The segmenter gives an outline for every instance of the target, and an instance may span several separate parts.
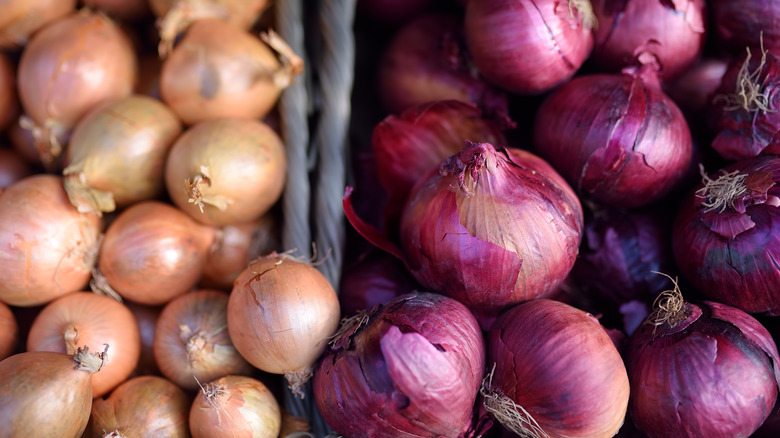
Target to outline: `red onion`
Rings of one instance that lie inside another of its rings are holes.
[[[690,119],[690,116],[698,117],[710,107],[713,94],[720,85],[729,63],[725,58],[707,58],[702,59],[673,82],[665,84],[664,90]]]
[[[766,45],[770,48],[780,48],[780,27],[777,23],[780,18],[780,4],[772,0],[708,0],[708,5],[712,11],[711,18],[718,36],[733,47],[743,47],[747,45],[758,46],[761,32],[763,32]]]
[[[613,437],[624,422],[629,398],[629,381],[623,361],[607,332],[592,315],[563,303],[545,299],[540,299],[521,304],[503,313],[487,336],[488,368],[494,367],[482,390],[485,406],[502,425],[519,435],[532,437]]]
[[[461,18],[455,15],[440,13],[421,16],[411,21],[398,30],[383,52],[378,74],[380,95],[386,109],[393,113],[399,113],[408,108],[420,105],[431,101],[451,99],[474,103],[490,114],[507,115],[507,98],[505,93],[486,82],[476,74],[465,46]]]
[[[599,68],[611,71],[618,71],[622,68],[641,62],[655,61],[660,67],[662,77],[666,80],[676,77],[694,64],[704,45],[706,21],[705,6],[704,0],[592,0],[594,12],[598,22],[594,35],[595,41],[592,55],[595,65]]]
[[[399,297],[368,315],[363,314],[343,326],[315,372],[313,389],[314,397],[325,421],[338,433],[350,437],[460,437],[471,429],[475,401],[484,370],[485,359],[484,342],[477,321],[465,306],[452,299],[432,293],[417,293]]]
[[[610,206],[631,208],[645,205],[662,198],[681,181],[689,167],[692,154],[691,134],[686,120],[677,105],[660,90],[657,79],[650,66],[637,69],[626,69],[623,74],[581,76],[572,80],[545,99],[538,111],[534,128],[534,142],[537,152],[555,167],[581,195]]]
[[[635,424],[649,437],[682,437],[703,436],[716,438],[747,437],[766,419],[775,403],[780,376],[778,351],[769,333],[759,322],[749,315],[731,306],[707,301],[695,304],[684,301],[679,289],[675,286],[674,290],[665,292],[658,297],[656,308],[643,325],[631,338],[626,360],[632,390],[629,410]]]
[[[566,82],[574,75],[590,54],[593,45],[592,26],[592,8],[588,0],[569,0],[568,5],[562,0],[482,0],[467,3],[465,17],[465,32],[468,48],[480,73],[504,89],[521,94],[540,94]]]
[[[399,260],[386,252],[375,249],[367,255],[352,265],[345,266],[340,283],[339,298],[342,315],[350,316],[362,311],[367,311],[380,304],[384,304],[396,297],[408,293],[417,288],[416,283],[404,266]]]
[[[672,247],[677,264],[682,274],[708,298],[733,306],[750,313],[766,313],[780,316],[780,265],[780,186],[775,185],[780,179],[780,156],[768,155],[738,162],[719,170],[717,175],[704,176],[703,181],[681,204],[673,229]]]

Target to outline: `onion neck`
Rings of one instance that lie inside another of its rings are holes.
[[[179,326],[180,332],[180,339],[184,345],[188,360],[191,366],[203,361],[204,357],[207,353],[208,340],[205,334],[199,330],[195,332],[186,324],[182,324]]]
[[[466,140],[466,146],[459,153],[448,158],[444,164],[440,167],[440,172],[443,176],[452,175],[457,179],[458,185],[452,189],[456,189],[467,198],[473,196],[480,178],[483,177],[485,172],[492,173],[498,166],[499,160],[498,153],[494,146],[488,143],[473,143]]]
[[[749,65],[752,55],[750,47],[746,48],[746,57],[741,66],[737,76],[735,92],[731,94],[722,94],[715,97],[714,102],[724,104],[724,111],[734,111],[741,110],[751,113],[760,111],[764,113],[775,111],[770,107],[770,97],[765,93],[764,86],[761,76],[763,69],[766,64],[766,57],[768,50],[764,49],[763,42],[763,33],[760,34],[760,43],[761,59],[758,66],[751,72],[749,69]]]
[[[305,399],[305,394],[303,391],[304,386],[313,376],[313,371],[311,367],[308,367],[302,370],[287,371],[283,374],[289,385],[291,392],[301,399]]]
[[[106,433],[102,434],[102,438],[127,438],[117,429],[114,430],[110,432]]]
[[[187,202],[196,205],[203,214],[205,205],[210,205],[221,211],[225,211],[229,205],[233,203],[233,200],[221,195],[207,194],[207,189],[213,185],[208,166],[200,166],[200,172],[196,174],[193,178],[189,178],[185,180],[185,189],[188,197]]]
[[[569,12],[571,17],[575,19],[575,11],[578,13],[585,29],[595,29],[598,25],[597,17],[589,0],[569,0],[568,3]]]
[[[63,334],[63,338],[65,343],[66,350],[66,354],[73,355],[77,354],[78,348],[77,346],[79,337],[79,332],[77,328],[71,324],[66,329]]]
[[[109,346],[105,343],[105,348],[103,352],[94,354],[89,353],[89,349],[86,345],[83,349],[79,347],[77,351],[73,356],[74,361],[76,361],[77,365],[76,369],[80,371],[85,371],[91,374],[99,371],[103,366],[107,357]]]

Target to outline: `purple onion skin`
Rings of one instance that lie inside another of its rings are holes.
[[[353,438],[464,437],[471,428],[475,402],[484,372],[485,360],[484,339],[475,318],[465,306],[450,298],[430,293],[415,293],[399,297],[373,312],[366,324],[341,336],[324,355],[314,374],[313,392],[317,405],[328,425],[341,435]]]
[[[750,190],[737,202],[746,206],[741,214],[730,207],[720,214],[717,210],[706,213],[703,201],[692,192],[682,202],[673,226],[672,239],[672,249],[678,267],[683,276],[707,298],[733,306],[749,313],[765,313],[769,315],[780,315],[780,207],[775,206],[780,195],[780,186],[774,185],[763,193]],[[767,155],[731,164],[722,170],[730,172],[736,170],[749,175],[770,175],[771,181],[780,182],[780,156]]]
[[[394,298],[419,288],[402,263],[395,257],[386,252],[375,249],[351,266],[346,266],[340,282],[340,288],[339,299],[343,316],[351,316],[362,310],[367,311],[378,305],[387,303]]]
[[[655,327],[649,324],[643,325],[631,338],[626,361],[632,390],[629,411],[635,424],[649,437],[696,437],[729,438],[750,436],[768,416],[776,401],[778,381],[780,376],[778,351],[768,331],[754,318],[739,309],[719,303],[706,301],[698,304],[685,303],[688,318],[673,327],[666,324]]]
[[[780,3],[773,0],[708,0],[708,5],[712,10],[711,18],[717,34],[720,38],[734,48],[744,50],[744,46],[758,46],[760,41],[760,35],[762,31],[765,48],[774,49],[780,48]]]
[[[630,208],[640,207],[661,199],[681,181],[689,167],[692,154],[691,132],[682,113],[675,103],[659,89],[654,75],[646,69],[621,74],[581,76],[572,80],[548,96],[539,108],[534,127],[534,144],[537,152],[551,163],[582,196],[608,206]]]

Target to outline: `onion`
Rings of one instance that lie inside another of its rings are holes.
[[[11,125],[7,131],[7,135],[10,141],[12,148],[28,163],[37,167],[40,167],[42,163],[38,151],[35,138],[30,130],[23,127],[21,125],[30,126],[26,123],[30,119],[26,117],[20,117],[20,119],[13,123]]]
[[[731,306],[708,301],[695,304],[684,301],[677,284],[674,289],[659,295],[655,309],[642,326],[631,338],[626,360],[632,390],[629,410],[635,424],[649,437],[689,436],[726,437],[748,437],[767,418],[775,403],[780,376],[778,351],[769,333],[760,323],[749,315]]]
[[[142,375],[159,375],[160,371],[154,357],[153,344],[157,322],[160,314],[162,310],[162,306],[147,306],[129,302],[124,303],[132,313],[138,325],[140,335],[141,349],[140,357],[134,373],[135,376]]]
[[[433,101],[450,99],[473,103],[485,110],[489,114],[507,115],[507,94],[487,83],[475,74],[465,46],[461,18],[455,15],[440,13],[421,16],[412,20],[397,31],[383,52],[378,72],[379,92],[385,108],[392,113],[399,113],[407,109]]]
[[[704,57],[674,81],[666,84],[664,90],[675,102],[691,121],[691,117],[701,117],[710,107],[713,93],[720,87],[723,76],[727,69],[729,63],[726,58]]]
[[[638,69],[626,69],[623,74],[582,76],[574,79],[548,96],[538,110],[533,133],[536,150],[554,166],[581,195],[610,206],[631,208],[645,205],[662,198],[679,184],[689,167],[692,155],[692,142],[689,128],[680,108],[658,88],[657,78],[649,66]]]
[[[716,175],[703,175],[702,183],[682,201],[673,227],[672,246],[674,256],[681,273],[706,297],[738,308],[749,313],[766,313],[780,316],[780,266],[780,186],[775,185],[780,179],[780,156],[768,155],[738,162],[721,169]]]
[[[111,298],[87,292],[76,292],[61,297],[47,305],[37,316],[30,329],[27,341],[27,351],[52,351],[73,355],[79,349],[91,348],[95,351],[107,345],[111,353],[104,358],[104,363],[100,373],[93,375],[92,391],[94,397],[102,396],[127,379],[135,368],[140,354],[140,336],[137,324],[131,312],[121,303]]]
[[[4,303],[0,302],[0,362],[14,353],[16,349],[18,339],[17,339],[19,331],[17,322],[10,308]]]
[[[96,258],[101,221],[96,215],[81,214],[69,202],[60,177],[41,174],[29,176],[15,183],[0,193],[0,264],[0,301],[15,306],[32,306],[46,303],[66,293],[81,290],[87,285]]]
[[[12,63],[8,56],[0,52],[0,131],[4,131],[18,115],[19,109],[19,104],[16,89],[15,67]]]
[[[281,416],[279,404],[274,396],[262,382],[249,377],[229,375],[213,381],[205,385],[195,399],[190,410],[189,425],[194,438],[234,436],[244,436],[256,438],[277,438],[281,428]]]
[[[624,0],[620,1],[602,0],[592,0],[593,8],[598,24],[594,33],[595,42],[592,58],[598,68],[610,71],[618,71],[623,68],[641,62],[654,62],[659,65],[663,79],[668,80],[678,76],[694,64],[704,45],[706,25],[705,0]]]
[[[561,0],[481,0],[467,3],[465,15],[465,32],[467,44],[474,62],[482,75],[502,88],[518,94],[540,94],[566,82],[574,75],[590,54],[593,45],[592,26],[592,9],[588,0],[568,0],[568,6]]]
[[[556,301],[541,299],[521,304],[502,314],[487,336],[488,365],[494,367],[482,390],[485,406],[503,426],[523,436],[578,437],[613,437],[624,422],[629,398],[629,382],[624,364],[610,337],[595,317],[583,311]]]
[[[142,304],[155,305],[166,303],[177,296],[185,293],[196,284],[205,263],[208,250],[214,239],[214,229],[200,225],[178,209],[157,201],[144,201],[131,206],[118,215],[108,228],[102,241],[98,261],[98,266],[109,286],[123,298]]]
[[[76,0],[4,0],[3,5],[3,13],[0,19],[0,49],[8,49],[26,45],[30,37],[39,30],[74,11],[76,4]]]
[[[129,21],[136,20],[143,18],[151,13],[148,0],[82,0],[85,6],[103,11],[110,16],[121,20],[125,20]]]
[[[189,437],[187,418],[190,405],[189,398],[182,390],[168,380],[154,376],[140,376],[127,381],[115,389],[108,398],[103,399],[99,398],[95,399],[92,407],[91,436],[96,438],[101,437],[126,438],[141,438],[153,436],[178,437]]]
[[[302,63],[278,36],[271,32],[264,34],[267,45],[251,34],[222,20],[209,18],[200,20],[193,24],[167,59],[163,62],[159,85],[162,99],[189,125],[208,120],[227,118],[239,118],[256,119],[264,117],[274,106],[281,92],[302,69]],[[281,64],[272,49],[281,51]]]
[[[419,288],[414,280],[401,262],[386,252],[375,249],[352,265],[346,265],[340,282],[339,298],[342,315],[350,316],[362,311],[368,311],[378,305],[387,303],[394,298]]]
[[[154,341],[154,356],[164,376],[181,387],[188,390],[198,389],[198,381],[208,382],[229,374],[240,375],[250,375],[253,369],[238,353],[232,343],[227,330],[227,317],[228,295],[217,291],[207,290],[198,290],[175,298],[165,306],[158,320]]]
[[[322,359],[314,375],[313,392],[318,407],[327,423],[339,434],[351,437],[461,437],[471,430],[475,402],[485,366],[485,345],[479,326],[467,307],[452,299],[432,293],[415,293],[398,297],[368,315],[359,315],[341,328],[330,349]]]
[[[25,160],[20,155],[20,154],[11,149],[0,147],[0,190],[9,186],[15,182],[24,178],[32,174],[34,172]]]
[[[286,160],[284,146],[280,138],[268,125],[256,120],[223,119],[200,123],[186,131],[174,144],[167,158],[165,172],[165,184],[173,203],[195,219],[207,225],[225,225],[245,223],[259,219],[280,197],[285,184]]]
[[[760,35],[763,31],[767,47],[773,49],[780,48],[780,27],[776,24],[780,18],[780,5],[773,1],[761,0],[708,0],[708,5],[712,11],[711,18],[716,32],[720,39],[728,43],[733,47],[740,48],[747,45],[759,46]]]
[[[17,78],[20,98],[24,110],[31,120],[25,122],[39,143],[39,152],[45,165],[52,166],[58,157],[70,131],[80,118],[102,101],[130,95],[137,77],[137,61],[130,41],[120,28],[106,16],[83,9],[59,20],[37,33],[26,47],[20,59]]]
[[[339,324],[339,305],[336,293],[325,277],[313,266],[284,254],[272,253],[256,260],[247,267],[236,280],[229,300],[227,314],[229,335],[239,353],[256,368],[274,374],[284,374],[292,390],[302,398],[301,388],[311,376],[313,364],[327,347],[326,339],[333,334]]]
[[[91,354],[85,349],[79,351],[74,355],[50,352],[27,352],[14,355],[0,362],[0,422],[3,426],[3,435],[10,437],[48,437],[79,438],[86,429],[92,404],[92,374],[99,371],[106,353]]]

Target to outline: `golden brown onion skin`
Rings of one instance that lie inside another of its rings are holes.
[[[25,45],[33,34],[51,23],[67,15],[75,10],[76,0],[5,0],[2,5],[2,14],[0,14],[0,49],[9,49]]]
[[[0,302],[0,361],[10,356],[14,352],[17,345],[18,325],[14,316],[10,308],[4,303]]]

